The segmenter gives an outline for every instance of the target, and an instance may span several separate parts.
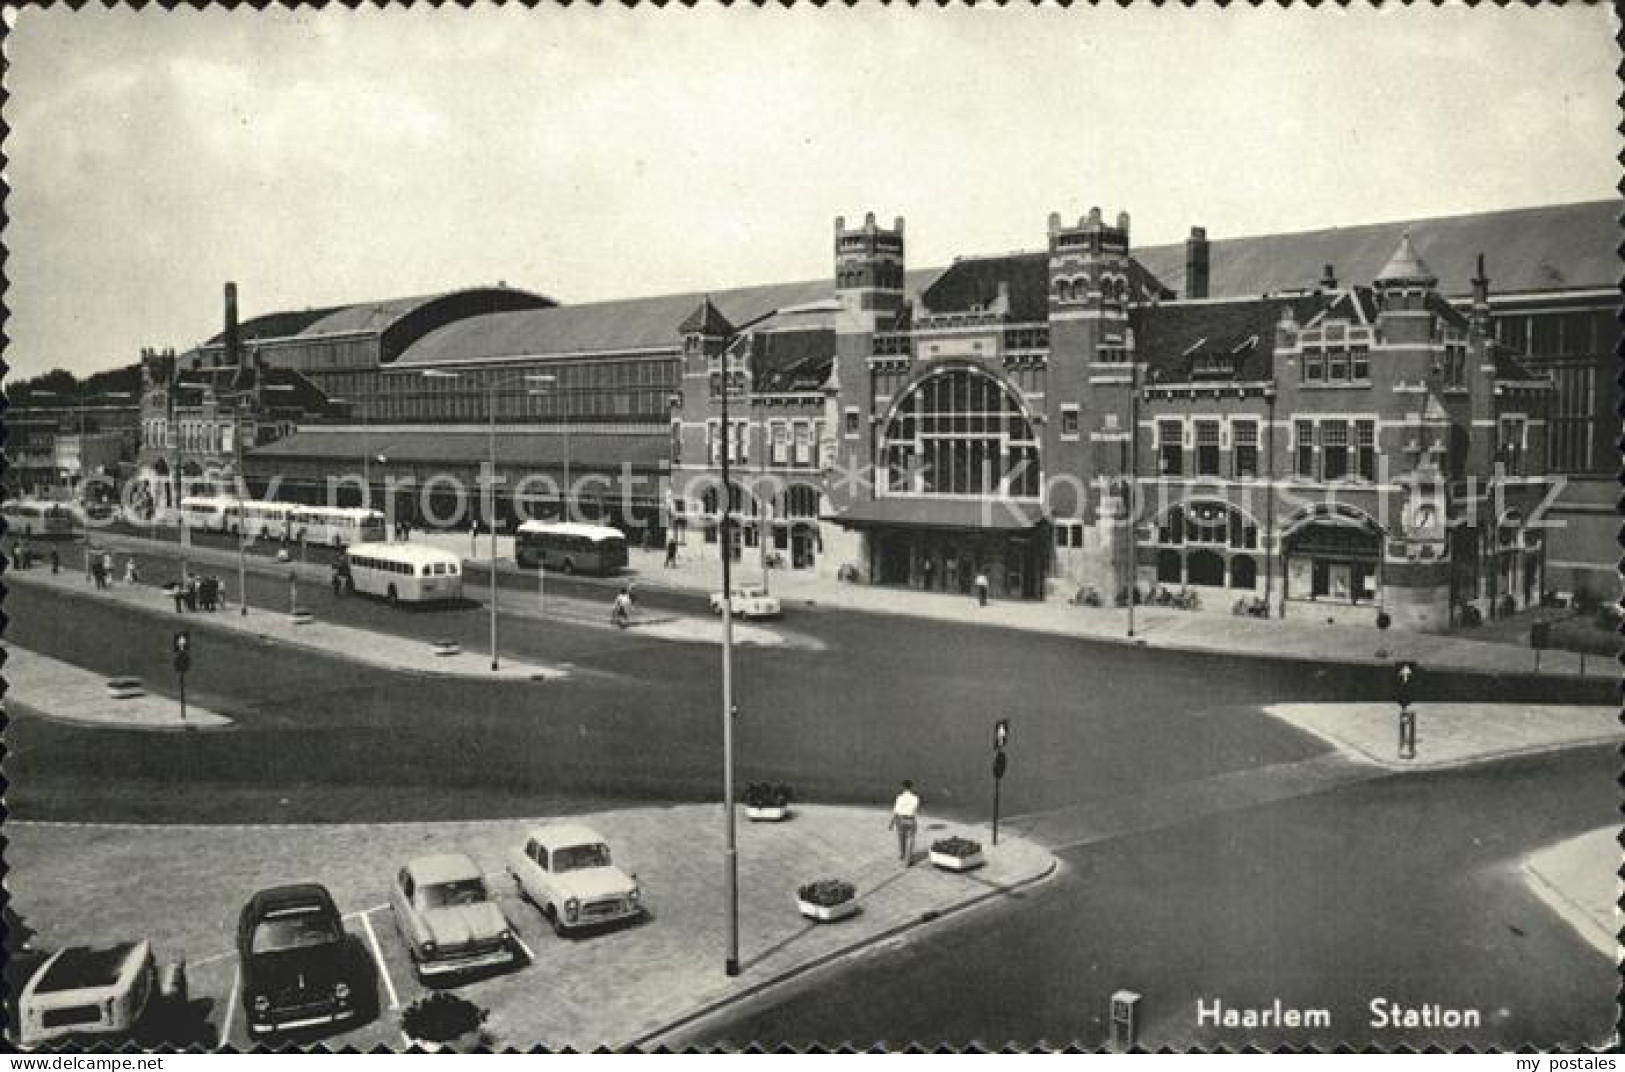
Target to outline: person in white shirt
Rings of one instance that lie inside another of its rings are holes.
[[[915,793],[913,783],[905,779],[901,784],[901,791],[895,800],[889,828],[897,831],[900,859],[906,868],[912,866],[915,837],[917,828],[920,799]]]

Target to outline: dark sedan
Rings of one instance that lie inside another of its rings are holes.
[[[320,884],[300,884],[259,891],[245,904],[238,923],[237,944],[242,967],[241,999],[250,1032],[257,1037],[275,1032],[317,1028],[349,1022],[361,1015],[361,1000],[367,977],[330,893]]]

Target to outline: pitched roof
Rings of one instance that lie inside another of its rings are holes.
[[[718,310],[707,295],[700,304],[679,326],[678,331],[682,335],[697,334],[708,337],[726,338],[735,331],[734,325]]]
[[[1374,278],[1379,281],[1416,280],[1421,281],[1437,279],[1415,250],[1408,230],[1403,233],[1398,247],[1385,265]]]
[[[1619,220],[1625,201],[1604,200],[1558,205],[1210,241],[1210,296],[1215,298],[1262,294],[1313,286],[1329,263],[1340,280],[1357,283],[1375,280],[1407,230],[1416,249],[1439,276],[1441,294],[1470,294],[1477,253],[1484,252],[1493,294],[1560,289],[1614,288],[1621,276],[1616,250],[1620,241]],[[1184,242],[1135,249],[1135,257],[1166,284],[1182,292],[1186,289]]]
[[[957,260],[921,293],[920,301],[930,314],[992,309],[1000,294],[1000,283],[1004,284],[1009,298],[1008,320],[1012,323],[1047,322],[1050,281],[1048,251],[1007,254],[993,257],[968,257]],[[1151,293],[1171,298],[1174,294],[1137,260],[1131,259],[1129,271],[1133,293]]]
[[[776,331],[756,335],[752,348],[752,378],[756,392],[812,391],[821,388],[827,379],[835,357],[835,334],[832,328],[820,328],[806,330]]]
[[[1335,294],[1239,299],[1226,302],[1182,302],[1142,307],[1131,312],[1137,352],[1148,365],[1148,382],[1185,383],[1200,379],[1256,382],[1267,379],[1272,375],[1275,332],[1284,308],[1291,307],[1295,321],[1304,324],[1336,300]]]
[[[480,360],[677,349],[682,323],[707,296],[722,316],[737,326],[753,321],[770,311],[834,299],[833,278],[792,283],[764,285],[729,290],[626,299],[486,315],[449,324],[428,333],[407,348],[393,363],[397,366],[424,367]],[[922,269],[905,273],[905,294],[913,296],[932,281],[942,269]]]

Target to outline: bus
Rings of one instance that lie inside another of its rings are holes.
[[[567,574],[578,572],[608,574],[624,570],[628,561],[626,540],[622,532],[612,527],[570,522],[527,521],[518,527],[515,543],[515,554],[518,565],[524,568],[558,569]]]
[[[294,506],[291,517],[291,538],[330,546],[337,549],[357,543],[382,542],[385,538],[385,517],[380,511],[358,508]]]
[[[228,510],[235,505],[235,500],[227,497],[213,496],[192,496],[181,498],[181,513],[187,527],[196,531],[226,532],[228,523]]]
[[[28,538],[37,537],[55,537],[71,535],[75,529],[75,515],[74,508],[61,503],[29,498],[6,500],[0,510],[12,535]]]
[[[369,543],[350,547],[345,554],[352,591],[384,598],[393,606],[403,602],[434,602],[460,599],[462,595],[461,560],[454,554],[431,547],[409,544]]]
[[[273,539],[286,540],[290,537],[292,515],[297,508],[291,504],[278,502],[244,499],[240,501],[229,501],[226,507],[227,526],[233,535],[244,534],[250,539]]]

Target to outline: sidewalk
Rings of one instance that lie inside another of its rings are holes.
[[[1625,726],[1620,725],[1618,708],[1600,706],[1425,702],[1416,704],[1416,759],[1398,759],[1398,707],[1391,703],[1297,703],[1269,705],[1262,709],[1268,714],[1306,732],[1319,736],[1356,760],[1399,772],[1420,772],[1460,767],[1501,758],[1625,740]]]
[[[1021,887],[1052,874],[1056,858],[1021,837],[1003,837],[996,848],[975,828],[923,823],[919,854],[936,838],[963,833],[982,840],[988,863],[970,874],[947,874],[923,861],[902,869],[884,809],[806,805],[784,823],[757,824],[738,819],[740,975],[724,974],[722,816],[716,804],[608,811],[579,817],[606,838],[618,864],[638,876],[650,914],[646,922],[566,941],[551,934],[533,906],[517,901],[505,873],[506,852],[521,842],[532,821],[239,828],[8,824],[10,876],[15,908],[37,932],[37,947],[148,936],[162,957],[186,956],[194,995],[214,997],[216,1026],[226,1014],[233,977],[232,922],[245,898],[263,886],[286,881],[320,881],[333,892],[351,931],[366,936],[388,982],[379,1023],[326,1040],[329,1046],[400,1046],[399,1015],[386,998],[395,993],[403,1007],[423,992],[410,970],[386,905],[390,878],[408,858],[440,851],[465,851],[489,872],[490,887],[534,958],[528,966],[458,987],[458,992],[491,1011],[488,1027],[497,1046],[648,1047],[698,1016],[795,975],[982,903],[1009,906]],[[841,878],[856,884],[861,912],[838,923],[814,923],[798,914],[794,895],[800,885],[821,878]]]
[[[318,621],[295,625],[287,613],[251,606],[247,615],[240,614],[238,606],[227,604],[220,611],[175,613],[172,600],[159,588],[145,584],[133,586],[117,583],[102,591],[86,585],[81,574],[69,572],[53,575],[47,570],[10,571],[11,585],[40,587],[73,597],[116,603],[162,617],[178,629],[220,630],[266,639],[381,668],[430,675],[441,675],[498,680],[552,680],[566,676],[563,669],[503,659],[499,671],[490,670],[488,654],[463,651],[453,655],[437,655],[429,643],[416,639]]]
[[[1620,927],[1618,904],[1619,884],[1616,874],[1620,859],[1620,846],[1617,841],[1618,827],[1605,827],[1565,841],[1532,854],[1524,860],[1522,869],[1532,890],[1599,952],[1611,959],[1617,957],[1619,949],[1617,937]]]
[[[43,717],[81,724],[143,730],[182,730],[215,729],[230,725],[233,720],[189,702],[183,722],[178,698],[151,694],[127,699],[113,699],[108,693],[106,676],[8,644],[4,669],[8,687],[6,700]]]

